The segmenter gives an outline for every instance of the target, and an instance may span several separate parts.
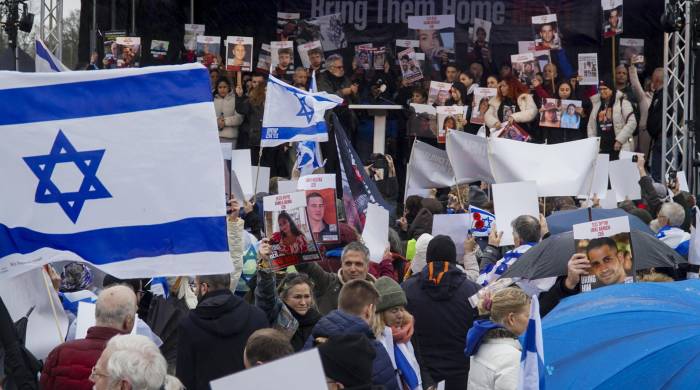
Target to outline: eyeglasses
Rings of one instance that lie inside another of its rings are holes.
[[[344,66],[342,65],[338,65],[340,66],[331,66],[331,68],[340,69],[344,69]]]
[[[109,377],[109,375],[107,374],[101,373],[97,371],[96,366],[93,366],[89,378],[92,382],[96,382],[97,377]]]

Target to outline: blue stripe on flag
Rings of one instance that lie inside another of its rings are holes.
[[[325,121],[321,121],[319,122],[307,127],[264,127],[262,129],[262,141],[288,140],[300,135],[320,135],[328,133]]]
[[[118,114],[212,101],[208,72],[205,68],[178,71],[169,71],[99,80],[93,80],[60,84],[0,90],[0,102],[14,102],[0,105],[0,125],[8,125]]]
[[[85,260],[97,265],[100,265],[142,257],[151,257],[202,252],[228,252],[227,234],[225,217],[205,217],[189,218],[177,221],[154,225],[116,227],[66,234],[48,234],[21,227],[10,228],[0,223],[0,259],[11,254],[27,254],[46,247],[73,252]]]
[[[61,72],[61,70],[54,62],[46,49],[43,44],[38,41],[37,39],[36,44],[36,55],[48,62],[49,65],[52,70],[56,72]]]

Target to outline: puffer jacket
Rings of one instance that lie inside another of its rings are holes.
[[[501,337],[488,339],[482,343],[477,353],[471,357],[468,381],[468,388],[471,390],[509,390],[517,387],[520,370],[521,344],[517,339]]]
[[[512,114],[512,116],[515,122],[522,124],[532,122],[537,117],[538,109],[531,94],[521,94],[517,99],[519,111]],[[501,128],[501,122],[498,117],[498,110],[501,104],[501,100],[496,96],[489,100],[489,108],[484,117],[485,125],[489,128]]]
[[[372,381],[374,385],[384,386],[384,390],[401,390],[395,374],[391,359],[382,343],[377,340],[368,324],[361,318],[338,310],[334,310],[320,320],[313,329],[311,336],[307,341],[303,349],[307,350],[313,348],[315,339],[345,334],[364,334],[369,338],[376,352],[376,356],[373,362]]]
[[[219,130],[219,137],[238,139],[239,127],[243,122],[243,116],[236,111],[236,98],[234,94],[230,94],[223,98],[216,94],[214,98],[214,105],[217,118],[222,117],[224,118],[225,126]]]
[[[632,105],[622,92],[616,91],[614,96],[615,102],[612,107],[613,113],[613,125],[616,141],[622,144],[621,150],[630,151],[634,151],[634,145],[633,134],[637,126],[637,122]],[[600,94],[596,94],[590,98],[592,105],[591,114],[588,121],[588,137],[597,137],[597,114],[600,108],[601,104]]]
[[[86,338],[67,342],[59,345],[51,352],[45,362],[40,379],[42,389],[51,390],[89,390],[93,389],[93,384],[89,379],[92,368],[97,362],[107,343],[113,336],[123,334],[119,330],[108,327],[95,326],[88,329]]]

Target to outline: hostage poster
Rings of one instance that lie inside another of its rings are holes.
[[[305,191],[306,201],[306,210],[309,224],[312,235],[317,243],[333,243],[339,241],[338,217],[336,207],[336,189],[335,191],[336,181],[335,174],[313,174],[300,177],[297,186],[298,190]]]

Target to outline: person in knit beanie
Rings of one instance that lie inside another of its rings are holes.
[[[456,249],[455,244],[449,236],[443,235],[439,235],[432,238],[432,239],[428,245],[426,255],[426,260],[428,263],[435,262],[441,262],[456,263]]]
[[[406,309],[407,300],[404,292],[399,284],[391,278],[385,276],[380,278],[375,282],[375,286],[380,295],[374,318],[373,331],[377,340],[380,341],[389,354],[394,357],[392,361],[397,378],[403,389],[417,390],[434,384],[427,372],[422,373],[411,339],[414,332],[414,318]]]
[[[372,363],[376,355],[375,351],[366,335],[354,333],[352,334],[331,336],[324,342],[318,346],[318,350],[327,381],[330,389],[372,389]]]

